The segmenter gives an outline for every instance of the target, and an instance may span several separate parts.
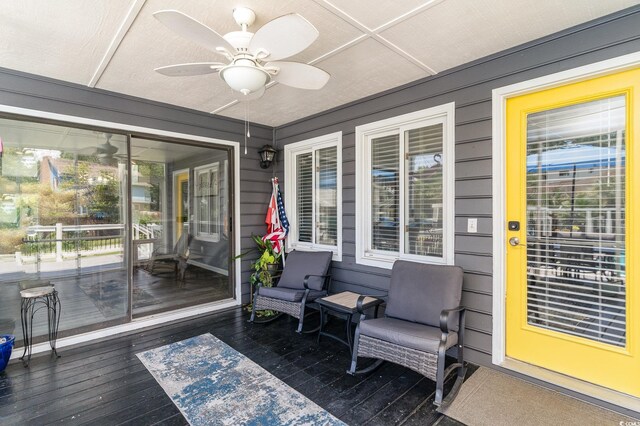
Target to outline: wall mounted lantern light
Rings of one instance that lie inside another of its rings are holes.
[[[272,146],[267,144],[262,147],[258,152],[260,156],[260,167],[264,169],[269,168],[276,157],[277,152]]]

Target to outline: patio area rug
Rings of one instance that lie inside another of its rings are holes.
[[[499,426],[504,425],[533,426],[543,425],[547,426],[556,425],[568,426],[572,425],[589,426],[640,424],[637,419],[633,419],[562,394],[527,382],[492,369],[480,367],[463,385],[455,399],[443,413],[452,418],[469,426],[484,425]]]
[[[211,334],[204,334],[189,339],[137,354],[138,357],[173,401],[191,425],[345,425],[329,413]]]

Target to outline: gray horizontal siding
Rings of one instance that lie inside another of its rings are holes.
[[[491,364],[492,302],[492,165],[491,103],[492,89],[640,50],[640,7],[635,7],[527,44],[473,62],[422,80],[277,128],[276,136],[279,146],[338,131],[343,131],[343,262],[333,262],[334,291],[349,290],[363,292],[374,292],[388,289],[389,271],[355,264],[355,126],[451,102],[456,102],[455,263],[465,269],[463,301],[469,310],[467,343],[469,360],[486,365]],[[467,234],[467,220],[470,216],[478,219],[478,234]]]

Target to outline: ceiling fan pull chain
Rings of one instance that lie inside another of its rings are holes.
[[[244,139],[245,143],[244,154],[247,155],[247,139],[249,135],[248,129],[247,112],[247,105],[245,102],[245,137]]]

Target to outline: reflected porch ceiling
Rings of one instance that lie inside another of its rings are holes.
[[[321,35],[309,48],[289,60],[314,64],[332,74],[329,83],[320,91],[301,90],[274,83],[270,84],[263,98],[246,104],[250,121],[271,126],[278,126],[375,94],[640,3],[636,0],[431,0],[287,0],[192,0],[188,1],[168,0],[3,0],[0,15],[0,66],[89,86],[239,119],[245,119],[245,105],[235,101],[235,95],[216,74],[175,78],[163,76],[153,71],[156,67],[179,63],[218,61],[220,57],[170,31],[151,16],[157,10],[174,9],[184,12],[222,34],[238,29],[231,15],[233,8],[240,5],[253,9],[258,17],[249,31],[255,31],[270,20],[287,13],[298,12],[319,29]]]

